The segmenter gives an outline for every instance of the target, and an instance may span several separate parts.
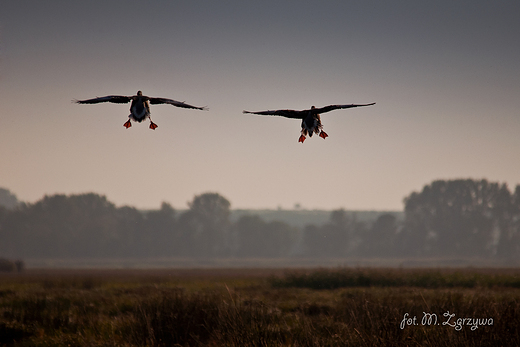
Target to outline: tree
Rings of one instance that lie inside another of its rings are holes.
[[[263,256],[266,249],[270,246],[266,241],[265,233],[266,231],[265,225],[266,225],[265,221],[261,219],[258,215],[245,215],[240,217],[234,225],[234,231],[236,242],[235,249],[236,247],[236,255],[244,257],[259,257]]]
[[[360,247],[360,255],[365,255],[382,257],[395,255],[395,240],[397,236],[398,226],[396,217],[391,214],[381,214],[376,220],[369,229],[362,239],[362,243]]]
[[[326,250],[327,240],[326,236],[322,235],[321,228],[313,224],[308,224],[304,226],[303,233],[303,251],[305,255],[312,256],[326,256]]]
[[[191,208],[179,218],[179,223],[184,232],[183,239],[187,244],[189,248],[190,255],[201,257],[211,257],[228,255],[231,249],[230,228],[230,203],[228,200],[217,193],[205,193],[194,197],[193,201],[187,204]]]
[[[113,235],[116,224],[114,218],[115,205],[107,201],[106,197],[92,194],[71,195],[71,196],[60,195],[48,196],[33,204],[22,204],[7,215],[3,228],[12,248],[18,250],[16,256],[49,257],[75,257],[98,256],[107,254],[106,246]]]
[[[171,205],[165,202],[163,202],[160,209],[158,210],[149,211],[146,215],[143,232],[146,234],[147,245],[147,253],[152,256],[169,256],[178,254],[178,230],[175,217],[175,211]]]
[[[278,257],[288,254],[294,242],[297,230],[286,223],[277,221],[266,222],[256,215],[244,215],[234,225],[234,229],[236,237],[236,255],[244,257]]]
[[[130,206],[123,206],[118,208],[115,212],[117,223],[115,234],[115,238],[111,239],[110,248],[113,249],[112,256],[136,257],[142,257],[147,256],[147,241],[150,236],[143,232],[143,227],[145,223],[143,213],[135,208]]]
[[[344,209],[339,209],[331,212],[329,223],[319,227],[312,225],[307,225],[304,229],[303,243],[307,254],[315,256],[336,257],[345,256],[349,249],[349,244],[351,240],[351,236],[355,233],[355,221],[351,220]]]
[[[520,185],[516,185],[515,191],[512,195],[501,192],[497,207],[500,212],[498,220],[500,234],[496,252],[498,257],[509,259],[520,257]]]
[[[505,229],[511,219],[510,207],[511,203],[511,196],[505,184],[491,183],[485,180],[476,181],[468,179],[447,181],[441,180],[435,181],[424,187],[421,193],[414,192],[405,199],[405,236],[409,247],[414,247],[418,253],[428,253],[438,255],[477,256],[492,255],[494,239],[501,228]]]
[[[19,203],[18,199],[17,199],[16,195],[12,194],[9,190],[4,188],[0,188],[0,207],[4,207],[8,209],[12,209],[18,205]]]

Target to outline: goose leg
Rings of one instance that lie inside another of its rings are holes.
[[[319,135],[319,136],[324,139],[329,136],[328,135],[328,134],[323,131],[321,131]]]
[[[132,126],[130,120],[129,120],[123,124],[124,127],[128,129],[128,128]]]
[[[151,120],[150,118],[150,123],[149,128],[153,130],[155,130],[158,126],[158,125],[151,121]]]
[[[302,134],[299,138],[298,142],[304,143],[303,142],[305,141],[306,137]]]

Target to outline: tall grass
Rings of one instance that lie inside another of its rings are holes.
[[[271,284],[275,287],[287,287],[321,289],[333,289],[349,287],[408,287],[431,288],[452,288],[456,287],[467,288],[484,287],[488,288],[495,287],[503,287],[520,288],[520,276],[516,274],[496,274],[479,271],[458,270],[428,270],[424,269],[418,270],[378,269],[351,269],[345,268],[336,270],[324,269],[307,272],[299,272],[287,273],[284,277],[271,277]]]
[[[246,303],[237,301],[232,298],[228,298],[213,294],[199,294],[187,295],[177,291],[172,293],[140,303],[134,312],[137,319],[133,328],[133,340],[139,345],[149,345],[168,346],[177,345],[188,346],[226,343],[238,346],[267,345],[271,343],[285,343],[288,336],[281,314],[260,303],[250,302]]]
[[[470,287],[452,285],[454,272],[437,270],[437,276],[448,276],[443,280],[436,281],[436,288],[377,286],[371,277],[372,271],[356,270],[366,276],[357,283],[370,283],[370,287],[360,286],[330,290],[273,286],[268,276],[246,280],[227,277],[212,279],[212,285],[208,286],[208,278],[173,279],[169,276],[133,277],[123,280],[104,277],[60,277],[52,276],[33,278],[27,276],[0,278],[0,345],[5,346],[277,346],[475,346],[520,345],[520,289],[504,286],[475,284]],[[451,323],[463,317],[493,318],[493,325],[463,326],[458,330],[453,325],[442,325],[446,311],[455,315]],[[439,325],[420,323],[425,313],[434,314],[439,318]],[[405,316],[418,318],[418,325],[402,325]],[[417,270],[414,276],[426,276],[430,272]],[[394,273],[380,270],[390,278]],[[329,270],[331,278],[338,272]],[[304,273],[311,276],[316,271],[309,271]],[[319,270],[322,277],[328,270]],[[291,278],[282,276],[279,281]]]

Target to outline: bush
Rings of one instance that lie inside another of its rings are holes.
[[[15,272],[15,271],[19,272],[23,272],[25,268],[25,263],[21,260],[14,261],[14,262],[9,260],[5,258],[0,258],[0,272]]]
[[[0,258],[0,271],[3,272],[14,272],[16,268],[16,267],[15,263],[9,260],[4,258]]]

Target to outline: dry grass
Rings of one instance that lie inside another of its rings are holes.
[[[262,269],[164,270],[50,270],[0,276],[0,345],[15,346],[314,346],[475,346],[520,345],[520,289],[510,285],[519,278],[517,270],[404,270],[373,269],[341,270],[310,270],[290,271]],[[353,286],[330,289],[312,289],[318,278],[335,277],[338,272],[364,276],[363,282]],[[459,318],[493,319],[493,325],[468,326],[456,323]],[[281,284],[304,274],[311,285],[294,287]],[[435,286],[414,286],[402,279],[430,278],[423,283],[431,283],[433,277]],[[423,322],[424,313],[436,314],[438,324]],[[393,279],[399,286],[383,285],[375,280],[380,277]],[[416,317],[416,325],[401,325],[406,314],[408,318]],[[455,315],[445,324],[447,311]],[[451,285],[454,283],[468,283],[472,285]]]

